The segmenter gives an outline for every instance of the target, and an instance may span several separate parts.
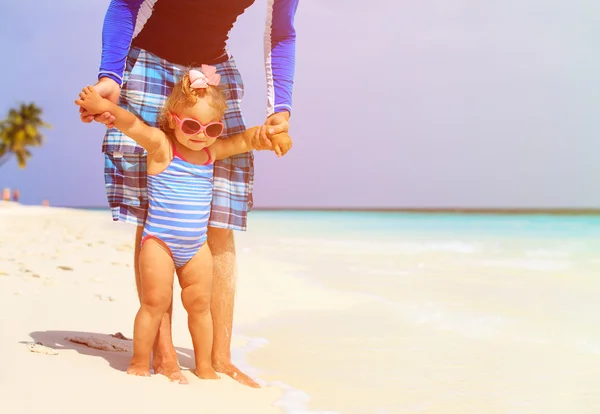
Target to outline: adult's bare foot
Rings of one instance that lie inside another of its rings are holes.
[[[218,372],[225,374],[229,376],[240,383],[254,388],[260,388],[260,385],[247,375],[242,372],[234,365],[231,362],[213,361],[213,368]]]
[[[129,366],[127,370],[127,374],[132,375],[149,377],[150,376],[149,367],[147,361],[146,363],[138,361],[136,361],[132,359]]]
[[[164,354],[158,352],[154,354],[152,362],[154,373],[166,376],[169,380],[183,384],[188,384],[188,381],[181,371],[175,350],[173,348],[172,352]]]
[[[204,379],[220,379],[220,378],[213,368],[212,366],[199,366],[195,368],[195,373],[199,378]]]

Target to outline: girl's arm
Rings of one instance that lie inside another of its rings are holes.
[[[247,129],[247,130],[239,134],[237,134],[226,139],[217,139],[216,142],[209,147],[214,160],[220,160],[228,158],[232,156],[254,150],[252,143],[252,138],[257,128],[258,127]]]
[[[146,124],[140,119],[132,113],[118,106],[107,99],[101,97],[90,85],[83,89],[75,103],[84,108],[91,114],[101,114],[107,112],[113,115],[115,119],[113,125],[118,129],[141,145],[150,154],[155,153],[166,140],[166,136],[160,129],[151,127]]]
[[[219,139],[212,145],[209,148],[215,160],[220,160],[228,158],[234,155],[240,154],[251,151],[255,149],[252,144],[252,139],[255,133],[260,127],[253,127],[241,133],[226,139]],[[274,150],[277,154],[279,156],[285,155],[291,147],[291,139],[288,134],[283,133],[272,136]]]

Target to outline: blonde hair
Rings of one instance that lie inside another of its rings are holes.
[[[209,99],[209,104],[219,113],[221,118],[227,108],[226,98],[222,90],[217,86],[210,85],[206,88],[197,89],[191,88],[190,83],[189,73],[186,73],[174,87],[171,93],[168,97],[162,109],[158,119],[159,128],[168,134],[173,134],[176,124],[171,113],[179,114],[184,109],[194,106],[199,99]]]

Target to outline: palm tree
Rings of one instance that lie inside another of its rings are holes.
[[[42,127],[48,128],[52,127],[41,119],[42,109],[33,103],[28,104],[22,104],[16,109],[10,109],[8,116],[5,120],[0,121],[0,168],[13,154],[17,159],[20,168],[25,168],[27,161],[31,156],[31,154],[27,147],[41,146],[44,138],[39,129]]]

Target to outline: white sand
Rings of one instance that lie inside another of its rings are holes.
[[[202,413],[373,414],[594,414],[600,412],[600,394],[596,392],[600,378],[600,278],[598,233],[570,237],[539,235],[448,235],[447,230],[426,234],[419,228],[394,240],[358,229],[352,234],[327,225],[318,216],[291,220],[287,214],[256,213],[247,233],[237,233],[239,276],[233,340],[234,362],[267,386],[259,390],[247,388],[226,377],[216,381],[202,381],[185,371],[191,385],[172,384],[162,377],[141,378],[125,375],[132,342],[108,336],[118,331],[130,338],[137,304],[132,266],[133,227],[111,222],[109,213],[0,204],[0,413],[157,413],[186,410]],[[174,338],[182,366],[187,370],[193,365],[191,341],[176,287]],[[111,351],[101,351],[65,340],[90,341]],[[281,381],[309,394],[287,388]]]
[[[109,213],[56,208],[19,206],[13,203],[0,203],[0,365],[0,413],[122,413],[129,412],[160,413],[185,410],[207,414],[265,414],[282,412],[272,404],[281,397],[281,390],[268,385],[258,390],[242,386],[225,376],[216,381],[203,381],[186,371],[190,385],[173,384],[160,375],[144,378],[128,376],[125,372],[130,356],[129,343],[108,336],[119,331],[130,339],[137,305],[132,265],[133,227],[111,222]],[[261,260],[244,253],[241,246],[235,323],[244,325],[287,311],[310,309],[343,309],[359,300],[347,295],[332,296],[319,287],[287,275],[285,264]],[[187,370],[193,366],[191,341],[177,287],[175,293],[173,339],[180,354],[180,363]],[[248,343],[234,333],[233,346],[234,362],[244,365],[244,350]],[[67,338],[90,340],[114,347],[116,351],[102,351],[71,342]]]

